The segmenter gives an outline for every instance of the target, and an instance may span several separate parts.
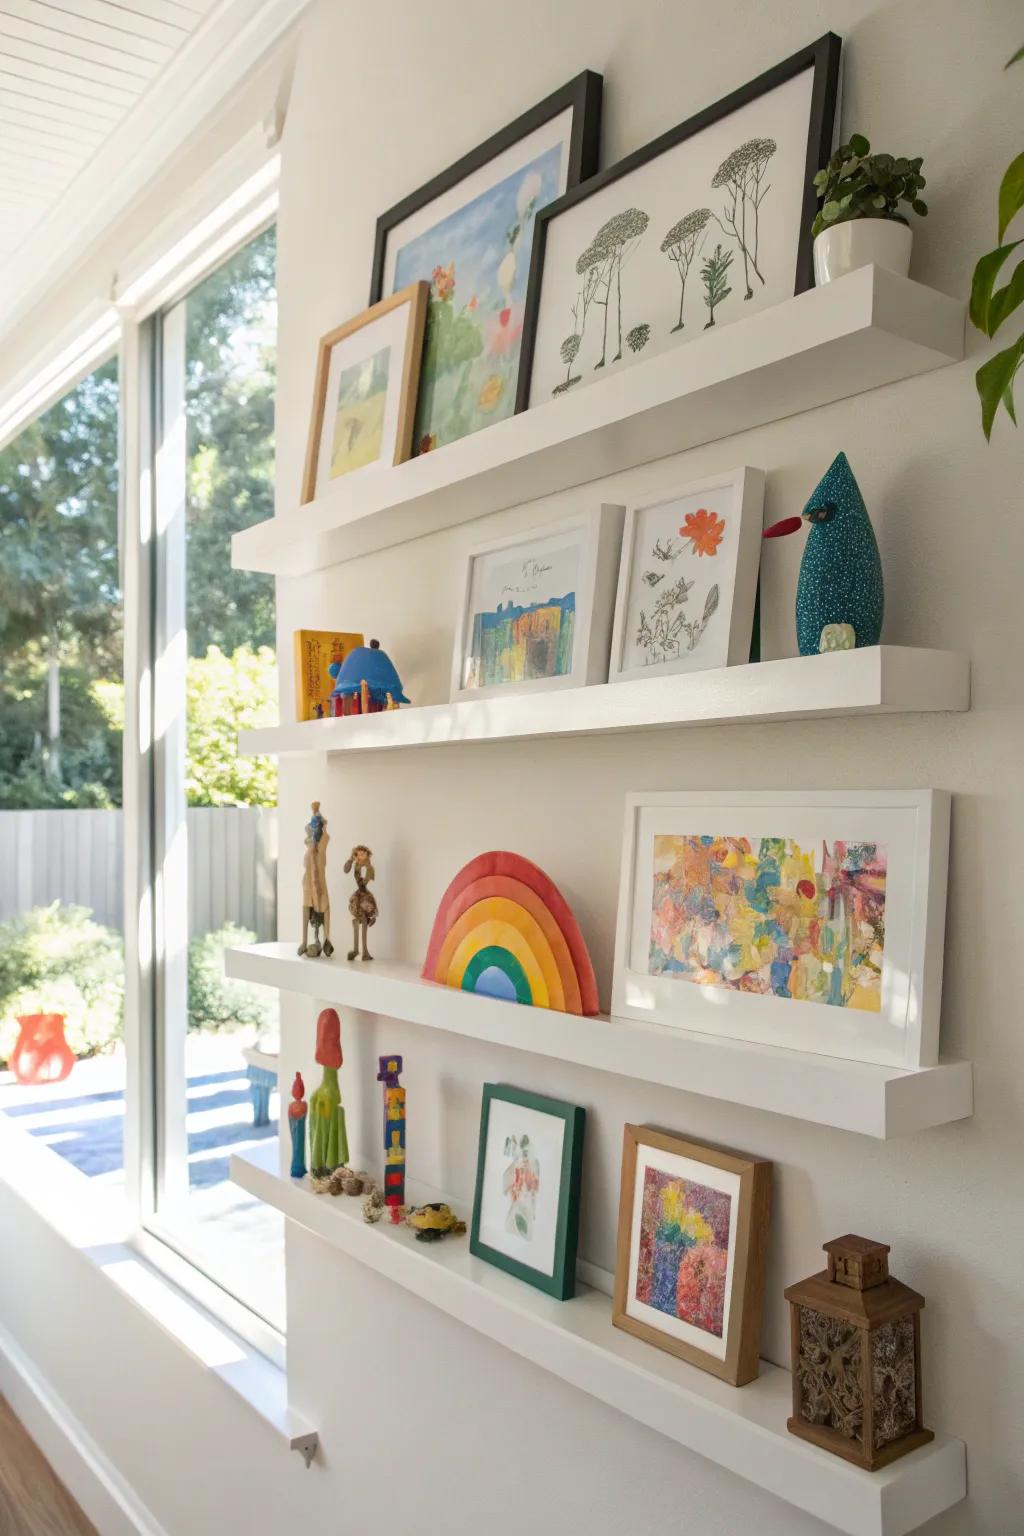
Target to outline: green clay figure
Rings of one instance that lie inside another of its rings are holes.
[[[323,1068],[322,1082],[309,1098],[310,1167],[315,1172],[330,1171],[347,1164],[349,1156],[344,1108],[341,1102],[338,1075],[343,1059],[340,1041],[340,1020],[337,1011],[328,1007],[320,1013],[317,1024],[317,1043],[315,1059]]]

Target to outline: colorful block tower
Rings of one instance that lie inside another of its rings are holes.
[[[380,1056],[377,1078],[383,1085],[383,1110],[385,1159],[384,1170],[384,1187],[385,1203],[395,1209],[405,1204],[405,1170],[406,1090],[399,1082],[399,1075],[404,1068],[401,1055]]]

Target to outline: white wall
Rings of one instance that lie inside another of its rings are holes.
[[[345,845],[364,839],[374,848],[381,910],[376,952],[416,960],[423,952],[436,900],[453,871],[481,848],[506,845],[541,862],[575,906],[608,998],[623,793],[631,787],[937,785],[955,793],[944,1020],[945,1047],[977,1062],[977,1113],[973,1121],[888,1145],[400,1025],[346,1023],[343,1083],[354,1145],[372,1151],[378,1134],[377,1053],[401,1049],[408,1065],[410,1173],[461,1198],[471,1195],[480,1082],[500,1079],[575,1100],[588,1108],[581,1254],[610,1268],[623,1121],[648,1121],[773,1159],[777,1168],[764,1352],[787,1360],[783,1285],[819,1267],[821,1241],[851,1229],[891,1242],[894,1272],[923,1291],[926,1419],[969,1442],[970,1501],[932,1523],[933,1536],[1006,1536],[1020,1527],[1023,1346],[1018,1116],[1024,1065],[1013,965],[1022,858],[1019,574],[1024,547],[1019,492],[1024,440],[1001,424],[991,449],[981,439],[969,363],[797,418],[279,588],[281,654],[298,624],[365,628],[397,658],[410,696],[423,704],[445,698],[461,553],[470,542],[583,501],[613,500],[746,461],[769,471],[768,517],[797,510],[836,450],[847,450],[874,516],[888,585],[887,640],[969,649],[974,663],[974,708],[968,716],[868,719],[449,749],[342,764],[285,760],[282,775],[282,934],[295,935],[302,822],[315,795],[331,820],[335,911],[345,912]],[[0,1316],[173,1536],[318,1528],[364,1536],[386,1521],[411,1536],[477,1531],[647,1536],[699,1527],[706,1535],[823,1536],[821,1527],[482,1339],[299,1232],[289,1236],[289,1343],[294,1405],[320,1428],[324,1455],[309,1473],[206,1373],[181,1358],[14,1199],[1,1195]],[[1019,8],[1008,0],[971,8],[953,1],[736,4],[523,0],[519,7],[319,4],[303,26],[285,140],[280,227],[279,512],[295,517],[317,336],[365,304],[376,213],[584,66],[606,76],[605,165],[831,27],[848,40],[843,131],[865,130],[878,146],[925,156],[931,215],[916,233],[914,276],[963,295],[976,252],[994,243],[993,209],[1000,171],[1018,150],[1022,80],[1001,67],[1021,38]],[[770,654],[790,654],[798,539],[766,546],[764,590]],[[313,1008],[292,1002],[284,1018],[283,1067],[311,1070]]]

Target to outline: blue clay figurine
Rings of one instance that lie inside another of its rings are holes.
[[[808,500],[800,518],[787,518],[767,529],[764,537],[778,537],[797,531],[804,520],[811,525],[801,563],[796,602],[796,627],[800,655],[816,654],[820,651],[850,648],[849,630],[853,630],[853,643],[857,648],[876,645],[880,638],[884,608],[883,576],[878,548],[866,506],[845,454],[840,452]]]

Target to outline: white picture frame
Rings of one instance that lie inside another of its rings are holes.
[[[679,791],[634,793],[627,795],[612,990],[612,1014],[722,1037],[904,1069],[936,1065],[938,1053],[950,812],[949,793],[930,789],[825,791]],[[762,838],[780,841],[776,854],[760,852]],[[740,877],[729,859],[754,857]],[[706,902],[698,909],[690,894],[702,888]],[[738,853],[730,844],[742,839],[751,851]]]
[[[552,523],[544,524],[474,546],[467,551],[453,650],[450,697],[452,702],[579,687],[606,681],[624,512],[622,505],[601,504]],[[572,593],[571,663],[562,655],[558,664],[562,670],[496,681],[486,640],[475,641],[481,634],[480,624],[501,624],[496,604],[510,604],[525,610],[563,604],[558,624],[565,622],[565,600]]]
[[[762,538],[765,474],[761,469],[744,466],[710,477],[672,487],[626,507],[608,681],[612,682],[704,670],[749,662]]]

